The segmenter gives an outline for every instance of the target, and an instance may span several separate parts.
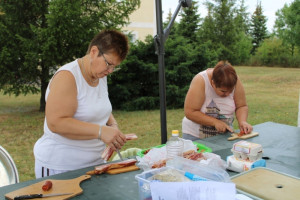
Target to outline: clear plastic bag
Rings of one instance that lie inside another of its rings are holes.
[[[222,160],[220,156],[216,154],[207,152],[202,154],[204,155],[203,156],[207,159],[205,160],[201,160],[200,163],[203,164],[209,165],[209,166],[217,168],[223,168],[221,169],[226,170],[227,166],[227,165],[226,161]]]
[[[200,162],[187,159],[180,157],[175,157],[175,158],[168,160],[166,164],[167,167],[171,167],[182,171],[189,172],[212,181],[225,182],[231,182],[229,174],[221,167],[217,165],[214,166],[201,163]]]

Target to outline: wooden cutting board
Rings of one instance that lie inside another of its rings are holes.
[[[89,179],[92,177],[89,175],[84,175],[74,179],[64,180],[57,180],[49,179],[52,183],[52,188],[48,191],[43,191],[42,188],[43,184],[48,180],[45,180],[20,189],[6,194],[5,197],[10,200],[13,200],[15,196],[17,196],[29,194],[44,194],[65,193],[73,193],[69,195],[59,196],[57,196],[44,198],[44,199],[51,200],[63,200],[68,199],[77,195],[81,194],[83,191],[80,186],[80,183],[85,180]]]
[[[289,175],[280,173],[267,168],[254,168],[254,169],[246,172],[240,175],[235,175],[237,176],[231,178],[232,182],[236,184],[237,189],[247,193],[263,199],[282,200],[294,200],[299,199],[300,195],[300,179]]]
[[[257,132],[251,132],[250,134],[242,135],[243,136],[238,136],[239,133],[234,133],[230,135],[232,136],[227,139],[227,140],[232,141],[230,140],[241,139],[246,139],[257,136],[260,134]]]

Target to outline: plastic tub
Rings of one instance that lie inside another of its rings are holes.
[[[150,184],[151,180],[148,180],[148,179],[161,172],[165,171],[169,169],[173,169],[175,168],[167,167],[162,167],[164,168],[155,169],[143,172],[144,173],[138,174],[135,177],[135,179],[138,181],[139,197],[140,200],[148,200],[152,199],[151,192]],[[184,174],[184,172],[180,170],[176,169],[179,173]]]

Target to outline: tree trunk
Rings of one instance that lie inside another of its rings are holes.
[[[46,111],[45,110],[46,103],[45,98],[46,91],[49,81],[48,82],[49,74],[49,68],[44,66],[43,62],[41,65],[42,69],[41,76],[41,92],[40,103],[40,107],[39,111],[42,112]]]
[[[41,92],[40,105],[40,112],[45,112],[46,104],[45,97],[47,86],[47,84],[42,82],[41,88]]]
[[[40,107],[39,111],[42,112],[46,111],[45,110],[46,103],[45,100],[45,95],[48,83],[45,83],[45,81],[41,81],[41,92],[40,103]]]

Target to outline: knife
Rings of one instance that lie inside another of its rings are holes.
[[[56,196],[69,195],[74,193],[58,193],[56,194],[35,194],[23,195],[14,197],[14,200],[30,199],[39,198],[51,197]]]
[[[121,154],[120,153],[119,149],[117,149],[117,152],[119,156],[122,161],[124,160]]]

